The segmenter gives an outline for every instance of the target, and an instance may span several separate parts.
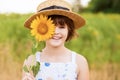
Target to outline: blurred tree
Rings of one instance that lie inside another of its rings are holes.
[[[81,12],[83,8],[81,4],[81,0],[74,0],[73,5],[73,11],[77,12]]]
[[[120,0],[91,0],[90,5],[89,3],[89,8],[94,12],[101,12],[99,11],[108,12],[116,12],[120,13]]]

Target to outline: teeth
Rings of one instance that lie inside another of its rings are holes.
[[[55,36],[52,38],[57,40],[61,38],[59,37],[58,37]]]

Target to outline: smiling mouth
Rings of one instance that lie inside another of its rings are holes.
[[[61,39],[63,37],[53,36],[52,39],[57,40]]]

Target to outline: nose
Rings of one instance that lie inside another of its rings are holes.
[[[58,34],[59,33],[59,29],[56,25],[55,32],[55,34]]]

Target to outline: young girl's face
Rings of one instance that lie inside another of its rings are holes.
[[[65,23],[64,25],[57,24],[55,29],[55,33],[52,38],[46,41],[46,45],[52,46],[53,47],[57,47],[64,46],[64,42],[66,41],[68,34],[68,27]]]

